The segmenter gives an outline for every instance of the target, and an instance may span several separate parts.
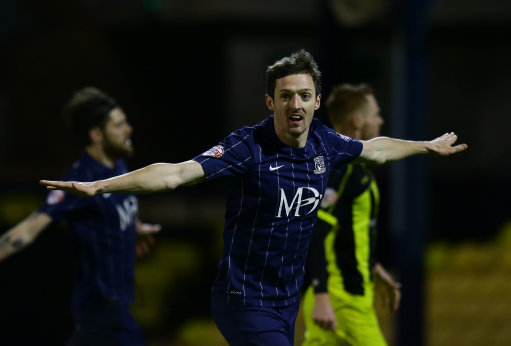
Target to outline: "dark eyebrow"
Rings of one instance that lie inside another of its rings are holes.
[[[306,88],[302,89],[300,89],[296,91],[293,91],[289,89],[282,89],[281,88],[280,93],[285,92],[299,93],[308,92],[312,92],[312,89]]]

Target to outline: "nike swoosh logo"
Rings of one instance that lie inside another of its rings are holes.
[[[273,167],[270,165],[269,169],[271,170],[269,171],[274,171],[279,169],[280,168],[284,166],[284,165]]]

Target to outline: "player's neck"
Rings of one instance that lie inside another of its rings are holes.
[[[116,160],[105,153],[105,151],[99,146],[94,145],[90,145],[85,148],[85,149],[90,156],[103,165],[110,168],[114,168]]]
[[[307,129],[303,132],[299,134],[290,133],[284,129],[280,128],[275,123],[274,129],[277,136],[281,142],[288,146],[295,148],[304,148],[306,144],[308,135],[309,129]]]
[[[303,133],[299,136],[294,136],[287,133],[281,134],[280,136],[277,132],[277,136],[281,142],[288,146],[295,148],[304,148],[306,144],[308,131],[305,132],[307,133]]]

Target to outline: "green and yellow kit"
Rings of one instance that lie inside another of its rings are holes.
[[[308,267],[311,284],[306,291],[303,304],[303,310],[307,331],[304,345],[367,345],[374,346],[386,344],[380,329],[373,305],[374,287],[372,276],[372,270],[375,264],[376,231],[379,200],[379,190],[372,171],[363,164],[350,164],[331,172],[327,188],[319,212],[310,249]],[[337,318],[337,328],[336,332],[323,330],[312,321],[312,314],[314,303],[314,293],[328,292]]]

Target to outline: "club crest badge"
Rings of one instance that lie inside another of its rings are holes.
[[[224,154],[225,150],[223,146],[217,145],[219,146],[215,146],[210,149],[202,154],[202,156],[206,156],[215,157],[219,158],[220,157]]]
[[[315,169],[314,170],[314,174],[321,174],[326,172],[326,167],[325,165],[323,156],[319,156],[314,158]]]

